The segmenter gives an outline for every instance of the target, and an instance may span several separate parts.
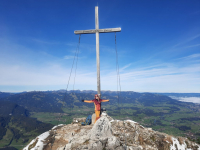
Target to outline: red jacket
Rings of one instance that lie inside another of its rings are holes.
[[[100,111],[101,109],[101,102],[106,102],[110,101],[108,100],[99,99],[99,101],[96,99],[92,99],[94,100],[84,100],[84,102],[89,103],[94,103],[95,107],[95,111]]]

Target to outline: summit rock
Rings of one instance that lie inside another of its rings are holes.
[[[182,137],[176,137],[163,133],[155,131],[150,128],[146,128],[142,126],[138,123],[131,120],[126,120],[122,121],[113,119],[104,112],[101,117],[94,125],[81,126],[80,124],[84,119],[79,118],[75,118],[71,124],[66,125],[62,125],[56,126],[49,131],[46,132],[37,137],[28,144],[23,150],[76,150],[126,150],[186,150],[200,150],[200,145],[190,141],[186,138]]]

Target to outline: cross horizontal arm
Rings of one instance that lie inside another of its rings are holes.
[[[93,34],[97,32],[101,33],[114,32],[120,32],[121,30],[121,28],[108,28],[106,29],[100,29],[86,30],[77,30],[73,32],[76,34]]]

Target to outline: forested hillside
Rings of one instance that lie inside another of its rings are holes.
[[[0,98],[4,98],[9,96],[14,95],[14,93],[2,92],[0,92]]]
[[[27,144],[26,143],[39,134],[40,134],[50,129],[53,125],[39,121],[35,118],[33,118],[29,117],[29,111],[24,108],[25,107],[20,106],[17,104],[7,101],[0,101],[0,147],[3,147],[12,146],[12,145],[17,148],[21,147],[17,145]],[[9,148],[12,149],[12,147]]]

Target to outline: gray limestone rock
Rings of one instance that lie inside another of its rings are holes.
[[[94,125],[96,117],[96,114],[94,112],[92,115],[92,125]]]
[[[117,148],[118,147],[120,147],[120,143],[118,139],[114,136],[110,138],[109,137],[107,144],[107,148],[111,150],[113,150]]]
[[[99,139],[103,137],[108,137],[106,138],[112,137],[111,123],[109,121],[107,117],[103,116],[97,120],[92,129],[90,133],[90,138],[91,140],[95,140]]]
[[[120,143],[117,137],[113,136],[112,131],[111,124],[107,116],[102,116],[101,118],[97,120],[97,121],[94,125],[91,131],[89,136],[91,141],[91,143],[89,145],[89,149],[93,150],[97,149],[101,149],[102,150],[104,147],[104,149],[113,150],[117,148],[118,147],[120,147]]]
[[[95,141],[97,142],[93,142],[88,145],[88,149],[91,150],[102,150],[103,149],[103,145],[102,145],[101,141]]]
[[[72,123],[75,124],[82,124],[80,123],[85,122],[86,118],[73,118],[73,119]]]
[[[125,150],[123,149],[130,150],[158,150],[181,149],[188,149],[195,150],[200,149],[200,147],[198,144],[188,140],[187,138],[179,137],[178,138],[159,132],[153,130],[149,128],[145,128],[136,122],[129,120],[122,121],[114,120],[105,113],[97,121],[94,125],[81,126],[79,123],[85,118],[78,118],[74,119],[74,123],[63,126],[60,128],[53,128],[49,132],[49,136],[43,139],[43,144],[44,150],[104,150]],[[26,147],[28,148],[32,147],[34,140]],[[36,149],[38,147],[33,147]]]

